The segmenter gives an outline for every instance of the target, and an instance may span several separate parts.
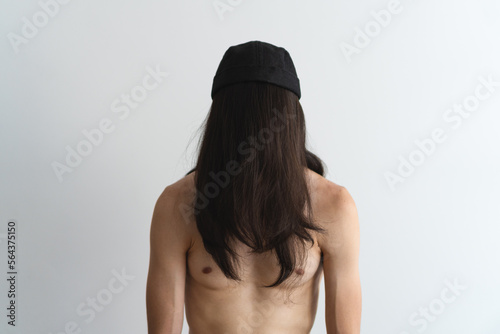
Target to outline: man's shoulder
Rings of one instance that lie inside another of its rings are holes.
[[[192,173],[166,186],[163,190],[158,199],[159,202],[163,203],[167,203],[178,202],[176,203],[184,202],[191,199],[191,198],[194,193],[194,182],[193,173]]]
[[[154,231],[161,235],[153,236],[154,237],[162,238],[161,234],[173,233],[179,239],[183,239],[187,247],[191,247],[193,235],[193,229],[197,225],[191,223],[195,221],[191,203],[189,201],[195,196],[191,193],[192,189],[189,185],[189,179],[183,178],[173,183],[167,185],[157,199],[154,209],[152,225],[154,226]]]
[[[327,179],[320,175],[315,175],[316,180],[315,184],[316,196],[318,200],[318,209],[326,214],[330,214],[344,210],[349,210],[355,204],[353,199],[350,193],[346,187],[338,184],[332,181]]]
[[[318,243],[320,248],[324,254],[331,254],[336,253],[341,254],[343,248],[350,247],[350,243],[344,241],[350,240],[358,234],[359,226],[357,210],[354,200],[347,188],[325,179],[320,191],[321,203],[315,217],[319,226],[326,230],[326,234],[318,233]]]
[[[189,174],[171,184],[167,185],[159,196],[155,206],[155,212],[157,212],[163,216],[167,216],[171,218],[170,224],[175,224],[179,226],[192,227],[190,223],[195,221],[193,206],[195,198],[195,188],[193,174]]]

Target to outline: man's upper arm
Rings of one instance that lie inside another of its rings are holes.
[[[359,334],[361,318],[361,289],[358,260],[359,256],[359,225],[357,211],[354,201],[346,188],[339,186],[333,186],[328,188],[325,201],[325,205],[321,219],[329,234],[320,235],[318,242],[324,257],[323,261],[326,303],[325,307],[326,311],[325,319],[328,334]]]
[[[190,240],[185,223],[179,213],[178,207],[179,199],[177,193],[171,185],[165,189],[156,202],[151,223],[150,236],[150,258],[146,292],[146,298],[148,329],[148,334],[180,334],[182,329],[184,306],[184,297],[186,273],[186,255],[190,245]]]

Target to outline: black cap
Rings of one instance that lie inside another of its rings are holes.
[[[219,65],[214,77],[211,95],[212,99],[217,91],[226,86],[240,82],[253,81],[267,82],[288,89],[297,95],[299,99],[301,98],[300,85],[293,62],[287,50],[265,42],[257,41],[250,41],[245,43],[229,47],[225,53]]]

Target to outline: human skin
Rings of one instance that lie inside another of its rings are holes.
[[[236,243],[235,250],[241,257],[240,272],[241,283],[226,278],[215,262],[205,250],[193,216],[187,219],[178,208],[192,202],[194,191],[194,172],[165,188],[156,203],[151,224],[150,247],[150,260],[146,292],[148,334],[181,334],[185,307],[189,334],[281,334],[308,334],[313,326],[317,310],[320,281],[324,277],[325,288],[325,318],[327,334],[359,334],[361,318],[361,288],[358,265],[359,249],[359,226],[356,206],[347,189],[328,180],[307,168],[306,171],[315,222],[327,230],[327,234],[312,233],[315,243],[307,252],[307,258],[304,264],[298,267],[292,275],[290,300],[286,300],[284,287],[266,288],[260,287],[274,282],[279,272],[278,260],[269,252],[262,254],[249,254],[249,247],[240,242]]]

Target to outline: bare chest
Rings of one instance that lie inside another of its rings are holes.
[[[187,258],[186,293],[186,319],[193,333],[221,333],[250,332],[254,329],[259,329],[259,333],[286,333],[290,334],[309,333],[314,321],[318,299],[318,289],[323,270],[321,259],[321,252],[316,242],[314,246],[308,250],[307,256],[302,266],[297,267],[291,277],[286,282],[286,288],[282,285],[272,288],[266,288],[261,286],[272,284],[277,279],[280,269],[276,256],[271,252],[263,254],[248,254],[245,247],[241,247],[235,252],[242,254],[238,273],[242,282],[227,279],[216,263],[206,251],[199,236],[191,248]],[[292,289],[290,300],[286,299],[287,293],[283,293],[288,287]]]
[[[246,245],[240,244],[235,250],[240,256],[240,265],[237,270],[242,282],[237,282],[225,277],[225,275],[211,256],[205,249],[200,235],[196,234],[193,245],[189,251],[187,257],[187,276],[201,286],[210,290],[222,290],[230,288],[233,289],[249,287],[258,287],[272,284],[278,277],[280,270],[278,259],[273,252],[269,252],[262,254],[251,254],[249,249]],[[297,267],[292,275],[292,287],[298,287],[305,284],[318,277],[322,273],[321,251],[316,240],[314,246],[308,249],[305,261],[302,265]],[[306,247],[310,247],[309,243]]]

